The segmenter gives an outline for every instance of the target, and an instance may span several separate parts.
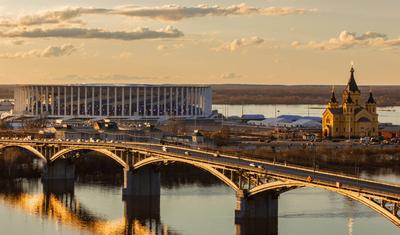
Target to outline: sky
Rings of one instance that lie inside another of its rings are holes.
[[[347,83],[351,63],[355,68],[358,85],[400,85],[400,28],[396,26],[400,19],[400,0],[257,0],[243,1],[219,0],[215,1],[179,0],[174,1],[154,0],[10,0],[0,0],[0,84],[114,83],[125,83],[154,84],[161,83],[184,84],[311,84],[341,85]]]

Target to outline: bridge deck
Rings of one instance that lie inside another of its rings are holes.
[[[103,142],[95,143],[64,141],[48,141],[34,140],[30,141],[14,140],[0,140],[0,145],[53,145],[69,147],[102,148],[109,149],[127,149],[138,150],[155,154],[185,159],[190,161],[206,163],[221,167],[241,169],[258,173],[272,175],[287,180],[293,180],[306,182],[319,185],[323,185],[331,187],[335,187],[338,181],[341,185],[340,187],[354,192],[365,193],[383,197],[389,199],[400,200],[400,185],[388,182],[382,182],[366,179],[346,176],[339,173],[335,174],[321,171],[315,171],[302,167],[287,166],[278,164],[273,164],[267,161],[224,155],[218,157],[214,157],[214,153],[198,150],[190,149],[178,146],[167,146],[168,152],[163,151],[163,145],[155,144],[131,142],[121,143],[105,143]],[[250,165],[251,163],[262,166],[263,169],[258,168]],[[186,150],[190,152],[190,156],[185,154]],[[306,178],[312,176],[312,181]]]

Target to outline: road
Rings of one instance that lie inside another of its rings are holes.
[[[341,183],[343,188],[349,189],[353,191],[366,192],[381,195],[385,195],[389,194],[396,198],[400,199],[400,185],[389,183],[379,182],[365,179],[318,171],[314,171],[306,168],[301,167],[287,166],[279,164],[275,164],[265,161],[249,159],[250,158],[240,158],[232,156],[222,155],[215,157],[213,153],[195,150],[192,150],[175,146],[167,146],[167,152],[182,156],[183,155],[187,158],[199,161],[209,161],[214,163],[218,163],[225,166],[229,165],[233,167],[239,167],[245,169],[251,169],[255,171],[264,171],[277,176],[281,176],[285,178],[290,178],[296,180],[307,181],[307,177],[310,176],[313,178],[313,182],[318,182],[318,184],[325,184],[329,186],[336,185],[337,181]],[[133,145],[140,146],[145,149],[151,149],[155,151],[163,152],[162,145],[138,144]],[[186,151],[190,153],[190,156],[185,155]],[[252,163],[256,166],[254,167],[249,165]],[[263,169],[256,167],[261,165]]]

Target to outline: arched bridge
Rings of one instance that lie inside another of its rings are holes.
[[[309,187],[320,188],[340,194],[362,203],[382,215],[400,228],[400,185],[375,181],[319,171],[315,171],[305,168],[273,164],[266,161],[257,160],[226,155],[174,146],[167,146],[155,144],[132,142],[119,143],[55,141],[34,140],[30,141],[14,140],[0,140],[0,149],[11,147],[23,148],[48,163],[43,176],[46,179],[74,178],[74,168],[68,165],[65,160],[79,152],[87,150],[97,152],[112,159],[122,166],[125,173],[124,196],[159,196],[160,190],[159,172],[152,167],[176,162],[188,164],[204,170],[215,176],[234,190],[237,196],[236,218],[269,218],[277,216],[278,196],[284,192],[301,187]]]

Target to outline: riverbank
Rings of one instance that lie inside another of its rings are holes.
[[[321,105],[326,104],[330,96],[332,86],[328,85],[293,85],[289,86],[281,85],[258,85],[224,84],[222,85],[212,85],[213,93],[213,104],[234,104],[238,105],[255,104],[317,104]],[[370,90],[372,90],[378,106],[396,106],[400,105],[400,86],[360,86],[363,101],[367,99]],[[346,87],[342,86],[336,86],[335,89],[340,101],[342,90]]]

